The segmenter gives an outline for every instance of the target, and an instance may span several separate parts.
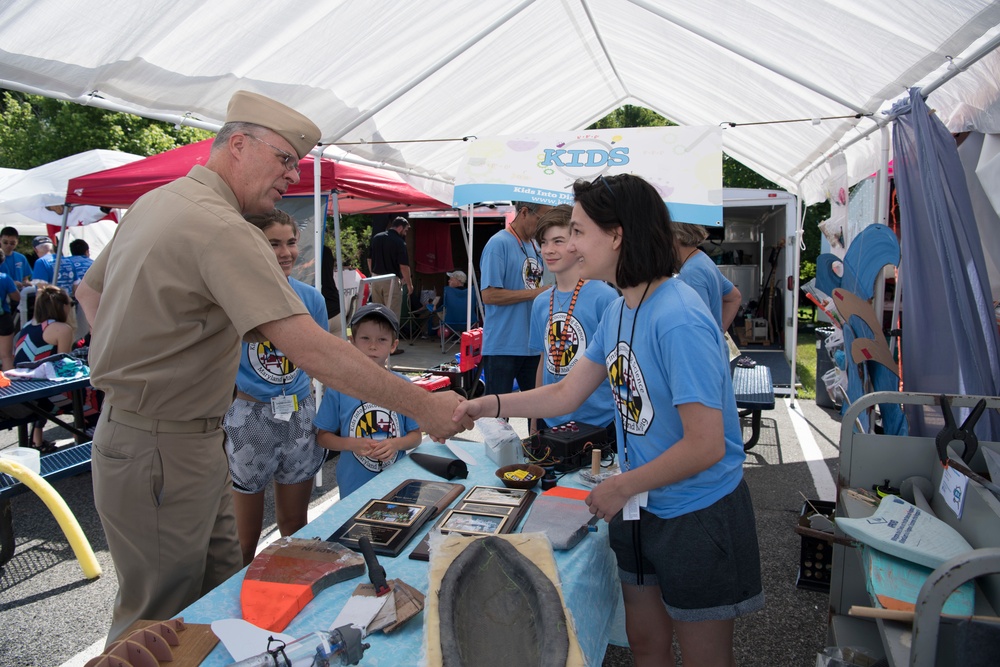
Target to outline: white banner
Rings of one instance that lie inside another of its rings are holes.
[[[600,176],[630,173],[640,176],[649,182],[660,192],[674,220],[709,226],[722,226],[722,129],[714,126],[703,127],[680,127],[624,128],[548,134],[482,137],[472,142],[456,176],[453,203],[457,207],[485,201],[527,201],[550,205],[573,204],[572,184],[576,179],[592,180]]]

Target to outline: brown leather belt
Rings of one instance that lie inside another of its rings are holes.
[[[135,413],[112,406],[107,406],[108,420],[133,428],[149,432],[153,434],[161,433],[172,434],[187,434],[212,432],[220,428],[222,421],[222,417],[197,419],[186,421],[180,421],[160,419],[151,419]]]
[[[250,402],[257,403],[269,403],[269,401],[262,401],[244,392],[237,390],[235,394],[236,398]]]

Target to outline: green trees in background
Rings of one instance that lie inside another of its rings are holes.
[[[4,90],[0,100],[0,167],[27,169],[92,149],[117,150],[148,157],[170,149],[214,136],[212,132],[190,127],[175,128],[172,124],[142,118],[128,113],[114,112],[38,96]]]
[[[370,215],[362,214],[342,215],[341,222],[341,249],[344,267],[358,268],[367,274],[365,259],[372,231]],[[336,249],[333,218],[328,216],[327,219],[325,244],[332,249]]]

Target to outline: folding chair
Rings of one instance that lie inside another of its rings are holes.
[[[468,289],[462,289],[446,286],[439,316],[440,320],[438,330],[442,353],[449,351],[460,341],[462,332],[466,331]],[[472,326],[478,326],[478,322],[474,319]]]

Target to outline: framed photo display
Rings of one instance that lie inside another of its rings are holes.
[[[412,525],[423,510],[423,506],[399,503],[392,503],[382,500],[373,500],[355,515],[356,519],[374,523],[388,524],[396,526],[407,526]]]
[[[427,522],[442,511],[464,491],[465,487],[458,484],[410,479],[403,482],[381,499],[373,499],[368,502],[329,537],[327,541],[335,541],[355,550],[359,549],[358,540],[363,536],[368,537],[375,552],[382,555],[397,556],[415,536]]]
[[[516,532],[518,525],[536,496],[532,490],[510,489],[505,487],[475,486],[448,513],[441,517],[431,530],[443,533],[454,533],[466,535],[490,535]],[[415,560],[429,560],[429,534],[414,548],[409,557]]]
[[[494,535],[499,534],[508,517],[504,515],[479,513],[454,509],[448,512],[442,519],[440,528],[442,532],[478,535]]]

